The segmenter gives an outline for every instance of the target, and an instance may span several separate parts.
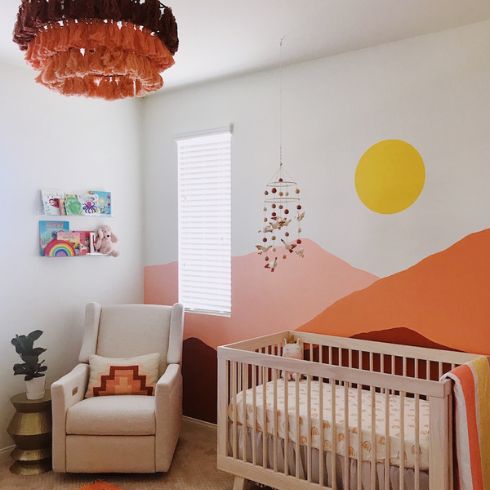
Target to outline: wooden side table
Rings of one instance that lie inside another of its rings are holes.
[[[37,475],[51,470],[51,396],[48,389],[43,399],[29,401],[24,393],[11,397],[11,403],[15,406],[16,412],[8,428],[8,432],[15,442],[16,446],[11,455],[15,462],[10,468],[10,472],[21,475]]]

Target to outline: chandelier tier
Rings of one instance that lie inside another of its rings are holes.
[[[177,24],[171,9],[154,0],[146,0],[143,4],[137,0],[22,0],[14,33],[14,40],[26,54],[26,61],[39,72],[36,81],[64,95],[81,95],[111,100],[143,95],[160,89],[163,85],[162,72],[174,64],[173,56],[178,48]]]

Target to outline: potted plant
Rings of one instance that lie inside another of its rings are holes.
[[[34,342],[39,339],[43,332],[39,330],[35,330],[27,335],[18,335],[10,341],[14,345],[17,353],[22,359],[23,363],[18,363],[13,366],[14,375],[23,375],[26,382],[26,393],[27,399],[32,400],[43,399],[45,392],[45,374],[47,367],[44,360],[39,361],[39,356],[43,354],[47,349],[39,347],[34,347]]]

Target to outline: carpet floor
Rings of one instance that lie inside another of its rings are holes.
[[[216,432],[214,428],[186,420],[183,425],[182,435],[169,473],[153,475],[67,475],[50,472],[34,477],[25,477],[13,475],[9,472],[10,460],[8,456],[1,456],[0,461],[0,490],[15,490],[19,489],[34,490],[51,490],[56,489],[79,490],[81,486],[98,480],[104,480],[112,484],[120,486],[122,490],[231,490],[233,486],[233,476],[216,470]]]

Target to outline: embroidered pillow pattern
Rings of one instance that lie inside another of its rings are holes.
[[[143,395],[150,396],[154,394],[154,388],[157,381],[160,356],[156,353],[137,357],[124,359],[114,358],[107,358],[95,355],[91,356],[89,360],[90,368],[90,376],[89,385],[86,393],[86,397],[108,396],[119,395]]]

